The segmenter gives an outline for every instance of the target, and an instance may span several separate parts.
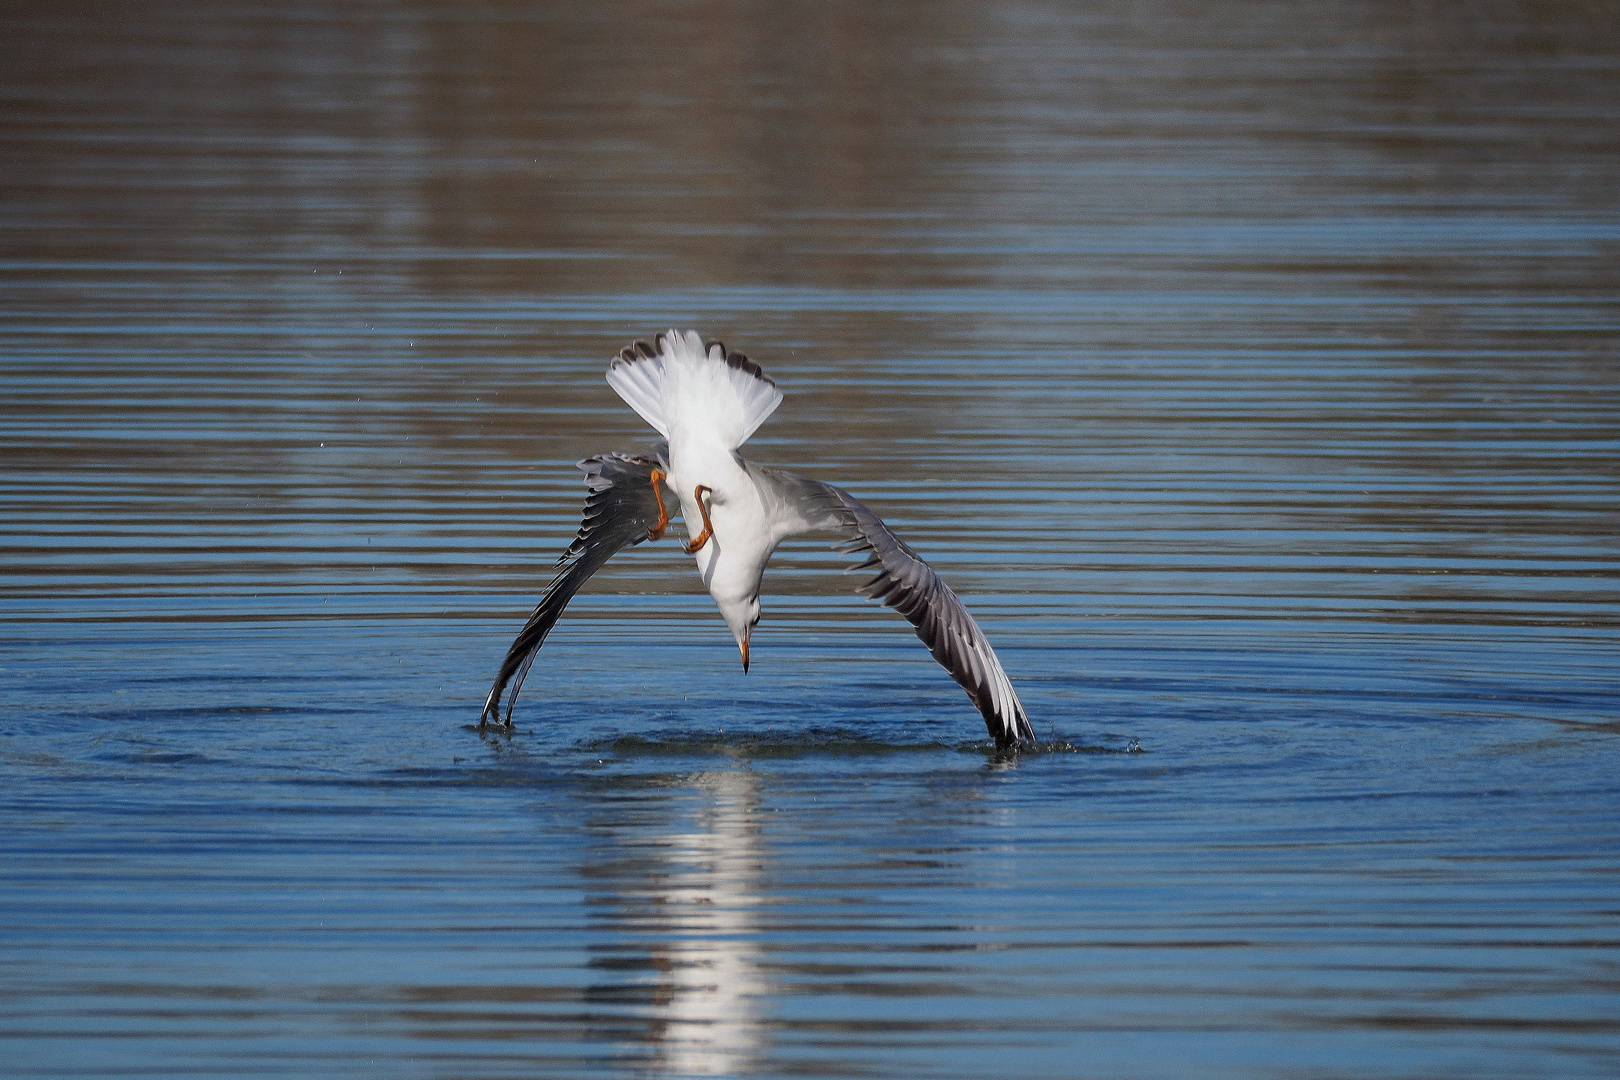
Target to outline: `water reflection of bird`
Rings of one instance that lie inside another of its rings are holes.
[[[751,632],[760,619],[760,589],[766,563],[779,544],[790,537],[821,533],[838,537],[840,550],[869,556],[858,568],[877,572],[859,591],[904,615],[936,659],[967,692],[999,747],[1015,747],[1035,742],[1029,720],[993,649],[963,604],[926,563],[861,502],[839,488],[744,460],[736,451],[780,404],[783,395],[757,365],[718,342],[704,343],[696,333],[672,331],[624,349],[608,368],[607,380],[616,392],[665,438],[650,456],[610,453],[581,461],[589,491],[580,532],[557,563],[561,568],[505,658],[484,707],[481,725],[494,721],[510,727],[513,707],[534,656],[573,595],[620,548],[663,537],[670,520],[666,496],[675,496],[691,536],[695,521],[703,526],[685,547],[739,646],[746,672]],[[509,686],[504,719],[499,706]]]
[[[761,841],[758,780],[751,772],[699,773],[692,786],[707,798],[694,827],[661,835],[655,844],[661,871],[647,883],[640,899],[653,901],[636,926],[640,936],[654,935],[653,965],[662,975],[650,1016],[649,1038],[660,1050],[654,1072],[675,1077],[752,1075],[765,1037],[759,1006],[772,990],[760,963],[759,918],[766,852]]]

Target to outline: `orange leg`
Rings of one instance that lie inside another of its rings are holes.
[[[695,489],[695,497],[701,513],[704,526],[699,536],[692,542],[685,546],[686,553],[691,554],[700,551],[712,536],[713,531],[707,506],[703,503],[703,495],[706,491],[712,494],[712,489],[703,485],[698,485]]]
[[[648,530],[648,539],[654,541],[661,540],[670,522],[669,516],[662,497],[662,487],[667,475],[659,469],[653,469],[650,474],[651,484],[657,505],[659,514],[658,522]]]

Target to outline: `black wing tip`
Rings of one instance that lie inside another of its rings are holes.
[[[1011,725],[1002,718],[1000,731],[992,733],[999,750],[1017,751],[1036,748],[1039,744],[1027,716],[1020,711],[1012,719]]]
[[[980,712],[991,738],[1000,752],[1014,752],[1036,748],[1039,744],[1030,721],[1014,691],[1010,709],[1005,711],[997,707],[987,685],[982,684],[971,689],[964,685],[970,699]]]
[[[1010,708],[1004,710],[997,706],[987,680],[971,688],[963,684],[969,698],[979,710],[986,724],[987,730],[999,751],[1016,751],[1036,748],[1039,744],[1021,701],[1008,678],[1007,687],[1011,694]]]
[[[510,676],[504,673],[498,677],[485,702],[480,714],[478,727],[481,732],[491,727],[512,729],[512,714],[516,698],[515,692],[507,706],[504,721],[501,712],[502,698],[510,682]]]
[[[777,387],[775,381],[765,373],[760,365],[741,352],[728,350],[722,341],[715,339],[704,339],[704,354],[710,359],[720,361],[772,387]],[[652,344],[639,339],[622,349],[610,363],[610,368],[616,368],[661,356],[666,352],[668,333],[657,333]]]

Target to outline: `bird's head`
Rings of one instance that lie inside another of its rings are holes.
[[[761,606],[758,594],[754,593],[734,600],[721,601],[717,599],[717,604],[740,649],[744,672],[749,669],[749,645],[752,628],[760,621]]]

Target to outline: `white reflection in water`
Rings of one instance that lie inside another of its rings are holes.
[[[665,975],[655,1002],[651,1035],[659,1050],[656,1069],[666,1075],[747,1075],[759,1056],[762,1036],[758,1006],[769,989],[758,965],[757,933],[763,856],[756,813],[759,800],[757,777],[747,772],[715,772],[695,777],[695,786],[708,797],[694,829],[666,836],[670,873],[649,899],[667,913],[668,941],[653,950],[654,966]]]

